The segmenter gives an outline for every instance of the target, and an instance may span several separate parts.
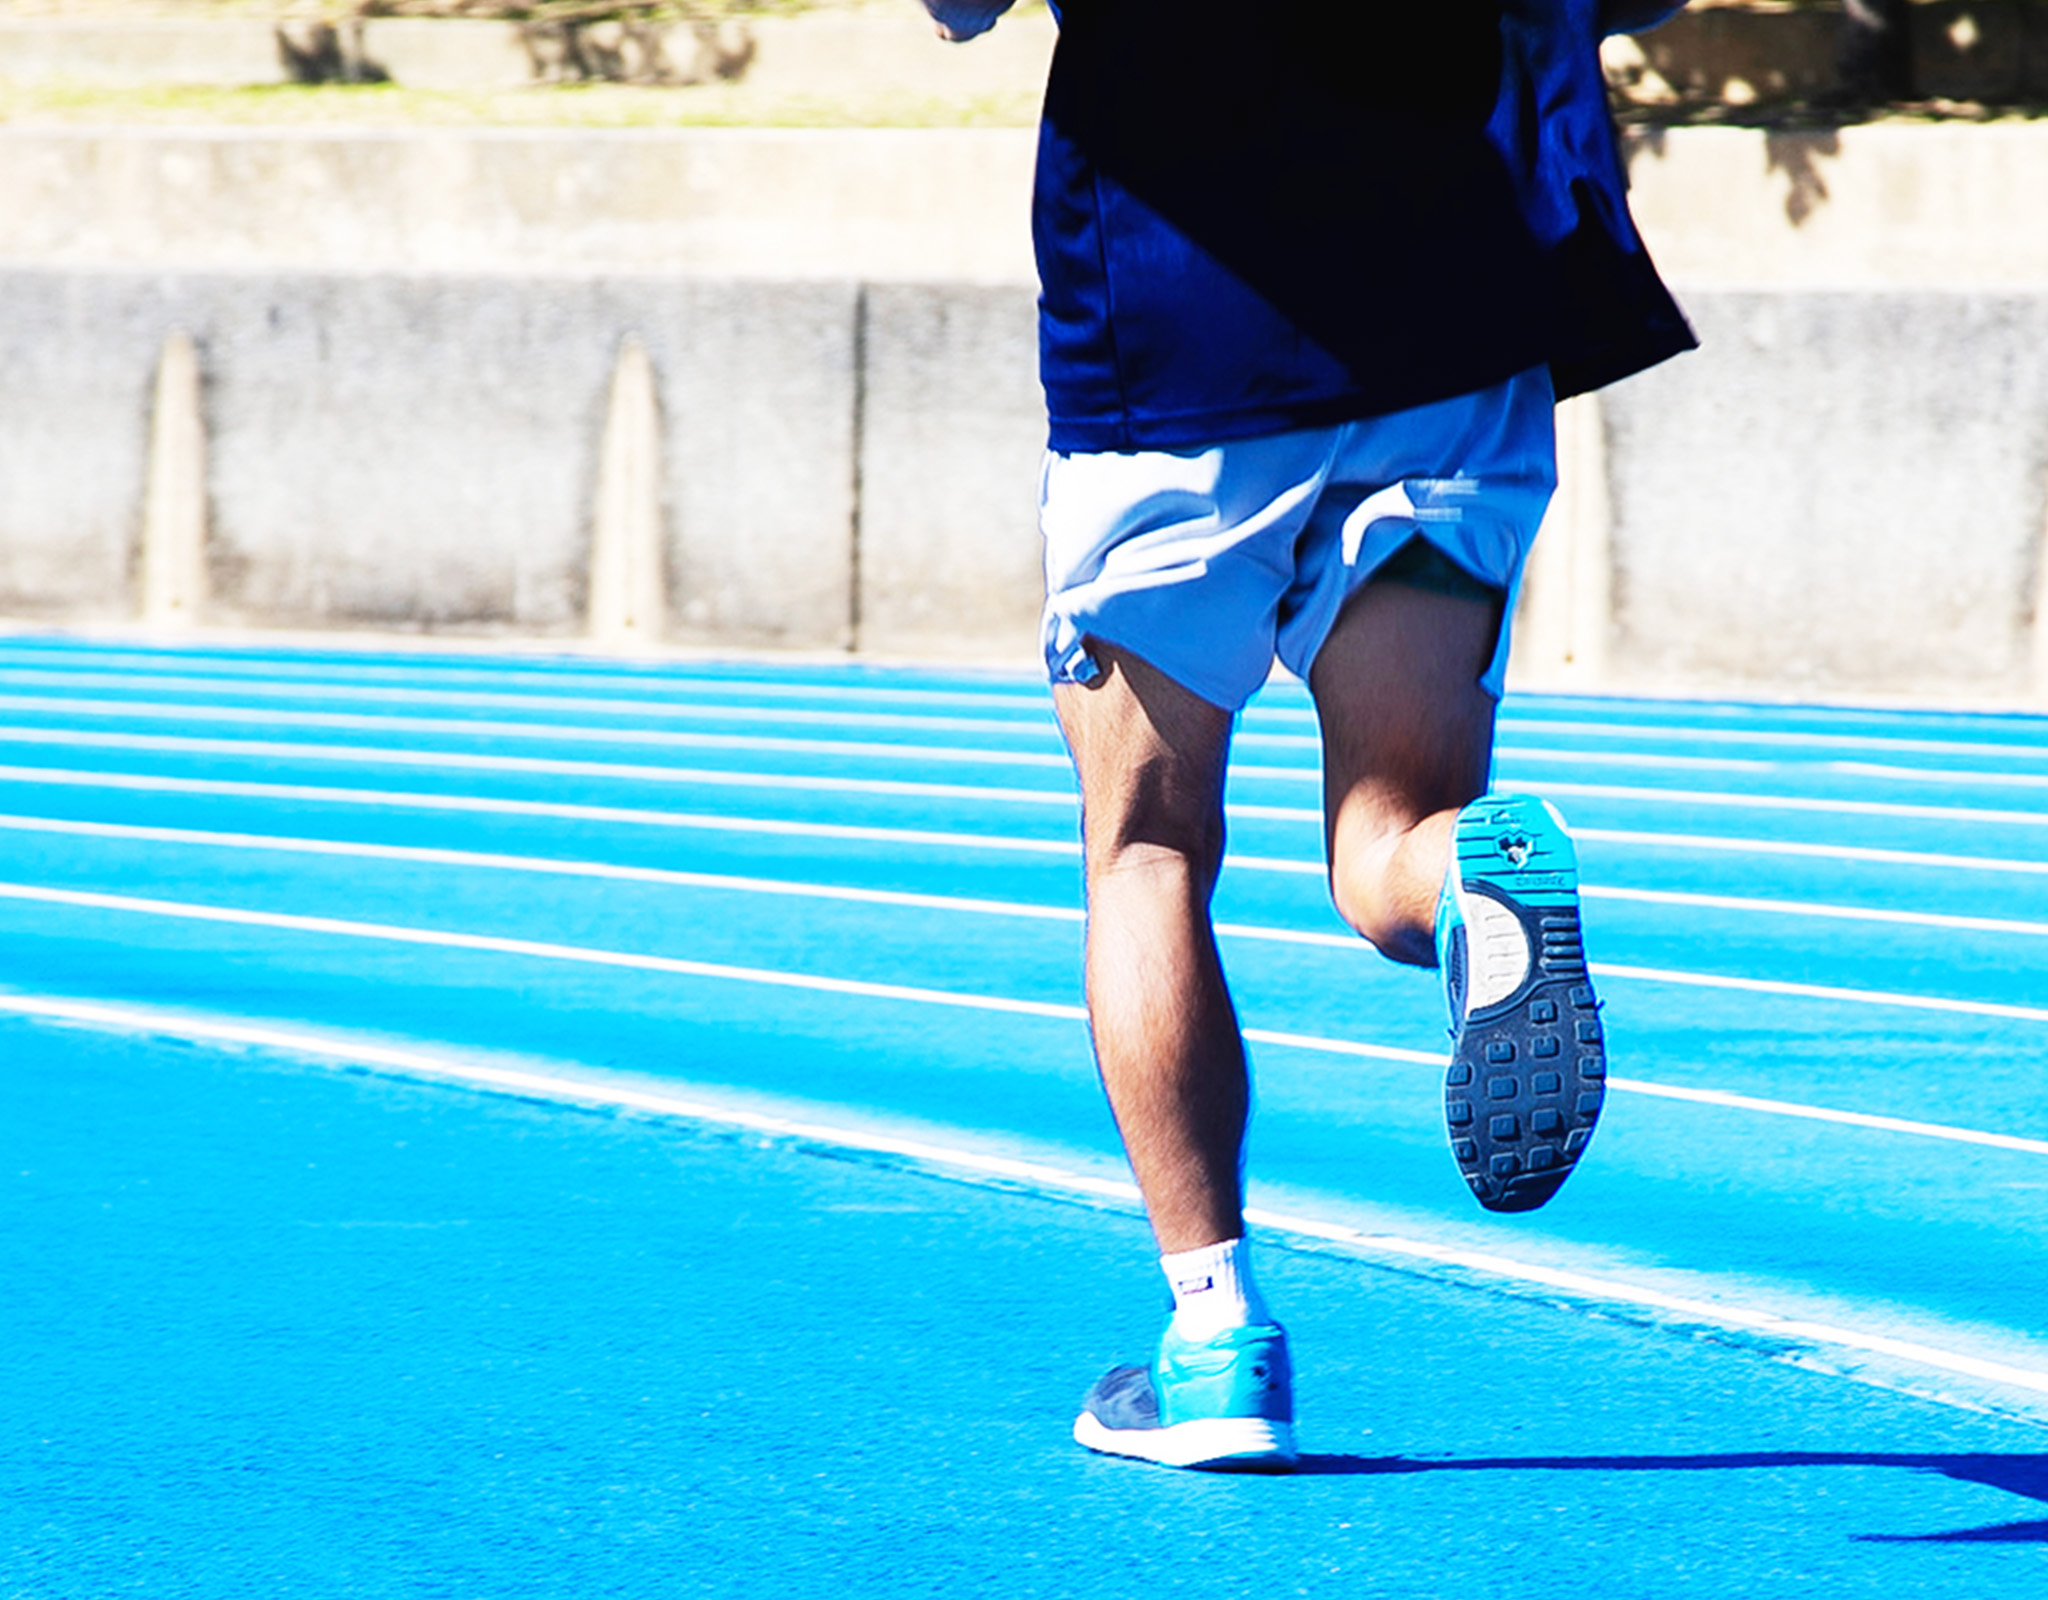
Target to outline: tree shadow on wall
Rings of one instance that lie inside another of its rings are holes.
[[[669,86],[739,81],[753,64],[758,47],[751,30],[707,20],[668,23],[630,15],[591,18],[525,20],[516,23],[535,83],[560,84],[605,82]],[[303,85],[382,84],[393,81],[391,71],[369,54],[362,20],[343,23],[279,24],[273,29],[280,60],[292,82]]]
[[[279,23],[273,30],[281,62],[293,82],[304,85],[389,83],[390,73],[366,54],[361,22],[349,23],[344,31],[325,21],[299,27]]]
[[[1775,130],[1765,133],[1766,171],[1784,171],[1790,184],[1785,203],[1786,215],[1795,227],[1802,225],[1830,196],[1820,164],[1822,158],[1838,158],[1841,146],[1838,132],[1829,130]]]
[[[672,86],[738,81],[744,77],[757,55],[757,42],[748,28],[728,29],[709,19],[670,26],[631,17],[591,21],[543,20],[520,23],[520,34],[538,83],[610,82]],[[674,46],[679,40],[688,43],[687,59],[679,59]]]

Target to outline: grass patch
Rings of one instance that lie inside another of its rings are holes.
[[[225,88],[162,85],[118,88],[99,85],[0,82],[0,122],[13,126],[124,125],[295,127],[540,127],[623,129],[697,126],[854,127],[1032,127],[1040,101],[1036,92],[939,99],[900,91],[854,96],[772,95],[729,84],[652,87],[597,83],[484,91],[435,91],[391,85],[284,85]]]
[[[815,9],[850,9],[875,0],[427,0],[425,0],[0,0],[0,18],[95,20],[130,18],[192,20],[345,20],[362,17],[391,16],[480,20],[547,20],[631,16],[665,20],[792,14]]]

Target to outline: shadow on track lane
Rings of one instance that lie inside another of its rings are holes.
[[[2048,1454],[1938,1454],[1780,1451],[1679,1455],[1479,1458],[1441,1461],[1345,1454],[1303,1455],[1296,1469],[1298,1475],[1327,1476],[1363,1475],[1386,1476],[1450,1472],[1522,1472],[1583,1471],[1603,1473],[1802,1469],[1821,1467],[1889,1467],[1940,1474],[1953,1480],[1994,1488],[2048,1505]],[[2048,1543],[2048,1518],[1933,1534],[1859,1534],[1853,1538],[1865,1543]]]

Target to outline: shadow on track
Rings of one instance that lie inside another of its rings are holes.
[[[1694,1455],[1472,1458],[1437,1461],[1338,1454],[1302,1456],[1295,1471],[1302,1475],[1355,1475],[1482,1471],[1559,1471],[1648,1472],[1877,1466],[1936,1472],[1956,1480],[1988,1486],[2048,1505],[2048,1454],[1927,1454],[1785,1451]],[[1861,1543],[2048,1543],[2048,1519],[1931,1534],[1856,1534]]]

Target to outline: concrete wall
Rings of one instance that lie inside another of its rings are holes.
[[[1775,130],[1714,127],[1627,131],[1632,210],[1666,278],[1683,290],[1738,288],[1778,292],[1935,288],[1959,290],[2048,290],[2048,122],[2013,121],[1984,124],[1887,122],[1832,129]]]
[[[704,129],[700,130],[77,128],[0,127],[0,262],[245,271],[264,268],[472,273],[677,272],[736,278],[853,278],[1029,284],[1035,281],[1027,217],[1035,136],[1027,129]]]
[[[1615,386],[1565,423],[1579,441],[1530,584],[1520,682],[1546,686],[1925,696],[2048,705],[2048,199],[2048,125],[2019,122],[1984,126],[1885,124],[1806,132],[1707,128],[1633,132],[1629,140],[1632,210],[1701,336],[1702,350]]]
[[[657,376],[668,639],[678,643],[844,648],[857,643],[894,652],[1029,655],[1039,599],[1032,491],[1044,427],[1033,376],[1034,310],[1026,290],[607,277],[163,273],[0,268],[0,615],[102,621],[135,614],[153,374],[166,336],[189,334],[199,355],[207,496],[206,593],[194,620],[217,624],[574,635],[584,631],[598,454],[613,363],[628,337],[646,348]]]
[[[862,415],[859,632],[864,647],[901,654],[979,655],[995,650],[1025,658],[1033,647],[1043,586],[1034,492],[1046,434],[1043,404],[1036,384],[1036,297],[1021,289],[889,285],[867,290]]]
[[[572,636],[582,633],[606,389],[625,340],[645,345],[656,375],[667,640],[1031,658],[1038,582],[1031,504],[1041,441],[1026,243],[1029,132],[802,134],[710,130],[624,136],[52,133],[0,131],[0,615],[103,620],[135,614],[153,373],[167,334],[192,334],[204,379],[209,588],[199,614],[226,623]],[[2023,124],[1779,134],[1684,129],[1634,143],[1635,205],[1648,239],[1701,329],[1706,349],[1564,410],[1565,482],[1529,586],[1515,671],[1523,685],[2048,700],[2043,547],[2048,538],[2048,128]],[[183,162],[199,174],[182,200],[130,206]]]
[[[2048,294],[1922,292],[1849,294],[1694,293],[1687,305],[1704,342],[1701,354],[1620,384],[1604,399],[1613,523],[1611,677],[1639,687],[1755,682],[1786,692],[1979,694],[2020,699],[2036,692],[2033,655],[2048,518]]]

